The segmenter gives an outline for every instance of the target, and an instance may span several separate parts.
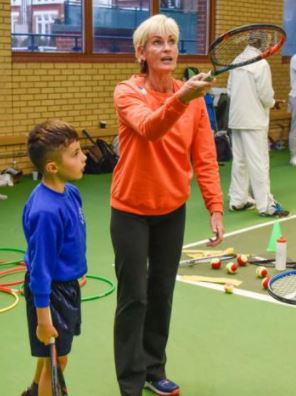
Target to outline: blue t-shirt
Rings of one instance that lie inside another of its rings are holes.
[[[45,307],[49,305],[49,296],[51,292],[51,285],[52,281],[67,281],[77,279],[86,273],[87,269],[86,258],[86,230],[80,195],[76,187],[66,183],[64,193],[59,193],[46,187],[44,184],[40,183],[32,192],[24,208],[23,215],[23,227],[28,246],[25,257],[25,261],[30,277],[30,288],[34,297],[34,303],[36,307]]]

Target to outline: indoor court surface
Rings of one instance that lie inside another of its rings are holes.
[[[167,350],[168,358],[167,375],[181,386],[182,396],[295,396],[295,384],[294,377],[296,342],[292,335],[296,325],[296,312],[292,306],[276,304],[208,288],[177,282],[174,303],[170,338]],[[75,340],[65,376],[70,396],[119,396],[113,360],[113,320],[116,298],[116,292],[103,298],[82,303],[83,319],[82,335]],[[89,274],[102,276],[116,284],[113,263],[113,255],[109,232],[110,207],[109,202],[110,175],[86,175],[77,185],[82,195],[87,223]],[[29,352],[24,301],[22,297],[15,308],[0,314],[1,341],[0,378],[0,394],[4,396],[18,396],[31,382],[35,363]],[[226,163],[220,168],[225,200],[225,219],[226,237],[221,249],[232,247],[239,253],[265,255],[274,219],[260,218],[255,211],[243,212],[228,212],[227,207],[227,190],[229,183],[230,163]],[[296,260],[296,220],[294,216],[296,212],[296,168],[288,165],[288,151],[271,151],[271,184],[273,193],[283,206],[291,211],[291,217],[279,223],[288,243],[288,256]],[[1,188],[0,193],[8,195],[8,199],[0,202],[0,247],[26,249],[21,224],[22,207],[36,183],[27,175],[14,187]],[[208,216],[195,183],[192,183],[192,195],[187,206],[187,221],[184,245],[202,249],[206,246],[200,243],[211,236]],[[239,288],[257,291],[252,284],[259,282],[251,272],[247,277],[247,271],[256,271],[250,265],[238,271],[234,277],[243,281]],[[110,286],[95,279],[89,279],[82,292],[84,297],[106,292]],[[206,268],[205,263],[189,268],[180,268],[180,272],[194,274],[203,271],[211,276],[213,271]],[[0,293],[0,309],[12,303],[12,298]],[[214,272],[214,276],[228,276],[222,269]],[[4,280],[21,278],[18,274]],[[148,391],[143,391],[144,396],[153,395]],[[3,251],[0,260],[7,259]]]

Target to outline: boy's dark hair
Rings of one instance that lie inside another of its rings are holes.
[[[36,125],[30,133],[27,142],[29,156],[32,162],[39,171],[43,172],[46,163],[50,154],[60,151],[69,146],[73,142],[79,139],[78,133],[72,125],[60,120],[48,120],[40,124]]]

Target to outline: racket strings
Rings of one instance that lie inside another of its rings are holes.
[[[291,274],[293,275],[286,276],[277,280],[272,284],[271,289],[276,295],[286,298],[292,299],[296,299],[296,274]]]
[[[226,67],[225,66],[238,64],[247,62],[259,56],[258,51],[252,50],[252,47],[258,49],[262,53],[266,53],[266,51],[272,52],[282,40],[282,34],[278,30],[266,29],[260,29],[237,32],[235,34],[226,36],[223,40],[219,42],[210,49],[210,56],[214,65]]]

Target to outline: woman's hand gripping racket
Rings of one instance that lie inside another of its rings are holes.
[[[268,291],[271,296],[276,299],[282,302],[290,304],[296,305],[296,270],[289,270],[276,275],[271,278],[268,284]]]
[[[52,391],[52,396],[68,396],[68,393],[65,381],[62,370],[59,364],[57,354],[55,342],[55,338],[51,337],[49,346],[50,350],[51,375]],[[52,325],[52,319],[50,313],[50,321]]]
[[[253,24],[242,26],[229,31],[216,38],[211,44],[209,50],[209,57],[214,67],[204,78],[204,80],[209,81],[224,72],[256,62],[266,58],[278,52],[285,42],[286,40],[286,34],[284,30],[278,26],[270,24]]]

